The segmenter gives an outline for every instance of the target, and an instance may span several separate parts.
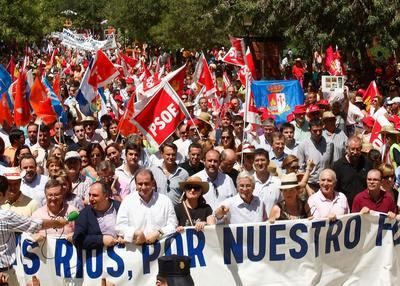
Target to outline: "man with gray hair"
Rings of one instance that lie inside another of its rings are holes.
[[[311,215],[315,218],[324,218],[335,219],[337,215],[341,215],[349,213],[349,207],[346,196],[342,193],[335,191],[336,180],[337,181],[335,172],[331,169],[325,169],[321,171],[319,177],[319,181],[320,187],[319,191],[315,193],[308,198],[308,204],[310,208]]]
[[[220,206],[216,209],[214,213],[218,223],[223,223],[230,224],[241,223],[260,222],[265,221],[268,219],[266,208],[262,200],[258,196],[252,195],[255,187],[255,178],[249,173],[245,171],[240,173],[237,178],[237,186],[238,194],[222,202]]]

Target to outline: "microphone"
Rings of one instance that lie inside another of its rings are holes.
[[[66,216],[66,220],[70,222],[75,221],[79,216],[79,212],[77,211],[73,211],[71,212]]]

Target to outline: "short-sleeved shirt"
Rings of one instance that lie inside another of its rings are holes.
[[[257,196],[253,196],[251,203],[247,203],[240,197],[240,193],[234,196],[223,201],[220,206],[224,206],[230,209],[224,220],[225,223],[229,224],[246,223],[250,223],[261,222],[266,221],[268,217],[266,210],[265,205],[261,199]]]
[[[212,211],[211,207],[207,204],[203,203],[198,206],[196,209],[187,208],[194,226],[196,222],[202,221],[206,221],[207,217],[211,215],[212,215]],[[181,226],[191,226],[191,224],[186,212],[183,204],[184,202],[181,203],[175,206],[175,211],[178,221],[178,225]]]
[[[390,193],[382,190],[380,192],[380,196],[378,200],[374,201],[370,195],[368,189],[366,189],[355,196],[352,206],[352,212],[359,212],[363,207],[367,207],[372,210],[385,213],[392,212],[397,213],[397,207],[393,197]]]
[[[342,193],[338,192],[334,192],[334,198],[331,200],[325,197],[323,193],[319,189],[319,191],[315,193],[308,198],[308,203],[310,210],[311,215],[315,218],[326,218],[329,214],[341,215],[349,213],[349,208],[346,196]]]
[[[277,177],[270,174],[268,178],[264,183],[259,180],[256,173],[254,173],[255,184],[254,195],[258,196],[264,203],[266,207],[267,213],[268,214],[270,214],[272,207],[280,201],[281,201],[282,197],[281,192],[279,188],[281,184],[280,179]]]

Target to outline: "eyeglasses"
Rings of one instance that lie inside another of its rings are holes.
[[[63,196],[63,194],[57,194],[59,195],[53,194],[49,194],[45,196],[48,198],[54,198],[52,199],[56,198],[59,198]]]
[[[390,179],[394,176],[388,175],[387,176],[383,176],[382,179],[386,180],[389,179]]]
[[[221,136],[221,139],[230,139],[230,136]]]
[[[190,185],[186,185],[185,188],[185,189],[190,191],[191,190],[193,189],[198,192],[199,191],[201,191],[201,187],[197,185],[193,185],[189,184]]]
[[[101,154],[91,154],[91,158],[95,158],[96,157],[100,158],[101,156]]]

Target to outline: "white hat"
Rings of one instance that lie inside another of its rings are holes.
[[[400,104],[400,97],[395,97],[390,101],[393,103]]]
[[[294,173],[288,173],[290,174],[286,174],[282,175],[281,180],[280,190],[281,189],[287,189],[294,188],[299,186],[296,174]]]
[[[70,151],[66,153],[64,161],[66,162],[67,160],[72,159],[76,159],[80,160],[81,158],[78,152],[76,151]]]
[[[25,172],[24,170],[23,173],[22,173],[18,167],[6,167],[3,173],[3,177],[4,175],[7,179],[8,180],[21,180]]]

